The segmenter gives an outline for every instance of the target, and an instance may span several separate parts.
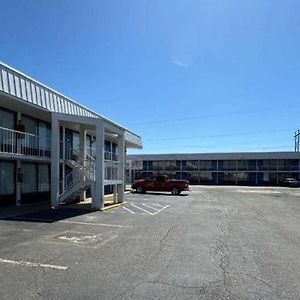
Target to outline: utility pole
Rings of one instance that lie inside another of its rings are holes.
[[[295,141],[295,152],[299,152],[300,136],[300,131],[299,129],[295,131],[294,139]]]

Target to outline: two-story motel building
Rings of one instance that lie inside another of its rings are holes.
[[[48,200],[52,207],[56,207],[77,197],[83,197],[87,190],[91,191],[93,209],[101,209],[104,205],[104,192],[106,187],[113,187],[114,195],[118,202],[123,202],[124,184],[124,173],[126,148],[142,148],[142,142],[139,136],[123,127],[77,103],[63,95],[20,72],[0,62],[0,205],[18,205],[28,202],[44,200]]]
[[[152,154],[130,155],[127,158],[127,179],[129,183],[136,179],[145,178],[163,174],[167,175],[172,179],[181,179],[188,180],[190,184],[231,185],[258,185],[256,186],[268,185],[272,186],[281,185],[286,178],[293,178],[300,179],[300,152],[248,152],[243,153],[193,153],[171,154]]]

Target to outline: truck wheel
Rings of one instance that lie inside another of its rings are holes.
[[[179,195],[181,192],[178,188],[174,187],[171,191],[172,195]]]
[[[144,193],[145,192],[142,186],[138,186],[136,189],[137,192],[140,193]]]

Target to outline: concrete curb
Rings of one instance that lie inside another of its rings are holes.
[[[124,205],[128,203],[127,202],[124,202],[120,203],[112,204],[102,208],[102,209],[99,210],[101,211],[105,211],[109,209],[116,208]]]

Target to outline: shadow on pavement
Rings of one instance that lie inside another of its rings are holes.
[[[187,194],[172,195],[171,193],[152,192],[148,192],[148,191],[145,193],[139,193],[135,191],[133,191],[130,193],[136,194],[145,195],[145,194],[157,196],[166,196],[181,197],[185,197],[189,195]]]
[[[5,216],[0,217],[0,220],[7,221],[23,221],[27,222],[48,223],[53,223],[62,220],[74,217],[91,213],[95,211],[89,204],[82,204],[77,207],[73,205],[71,206],[60,207],[59,209],[53,209],[51,208],[43,209],[28,213],[19,214],[12,216],[5,217]]]

